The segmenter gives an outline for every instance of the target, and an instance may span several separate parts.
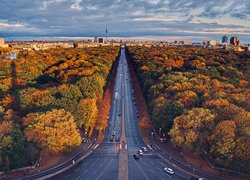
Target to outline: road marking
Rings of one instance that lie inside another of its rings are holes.
[[[93,149],[96,149],[99,145],[100,144],[96,144]]]
[[[79,168],[78,168],[73,172],[78,172],[80,170],[80,166]]]
[[[71,174],[69,174],[65,176],[64,179],[68,179],[69,176],[70,178]]]
[[[90,167],[92,167],[96,164],[94,162],[93,165],[92,163]]]
[[[92,146],[92,144],[90,144],[87,148],[87,149],[91,148],[89,147]]]
[[[148,180],[149,180],[148,176],[147,176],[138,164],[134,159],[133,160],[139,169],[143,174],[146,178]]]
[[[98,180],[105,172],[109,167],[110,165],[113,160],[113,158],[112,158],[109,163],[103,171],[97,178],[96,180]]]
[[[97,170],[95,170],[92,175],[94,176],[97,172]]]
[[[80,178],[80,176],[78,176],[75,180],[81,179]]]

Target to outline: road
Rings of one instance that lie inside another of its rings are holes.
[[[97,149],[89,156],[80,163],[63,173],[59,175],[52,178],[53,180],[64,179],[76,180],[81,179],[88,180],[99,180],[97,179],[106,180],[116,180],[118,177],[118,167],[120,142],[121,130],[121,123],[122,101],[122,75],[121,77],[122,70],[122,66],[119,62],[118,66],[115,83],[114,90],[111,106],[108,129],[103,143],[99,145]]]
[[[99,145],[97,149],[90,155],[80,163],[76,165],[72,168],[59,175],[50,179],[65,179],[76,180],[80,179],[89,180],[116,180],[118,177],[119,151],[120,147],[120,140],[122,129],[121,127],[122,123],[122,118],[124,118],[125,129],[127,145],[126,147],[128,152],[128,161],[129,179],[147,180],[184,179],[182,173],[177,171],[174,175],[170,175],[163,171],[164,167],[172,167],[168,165],[157,156],[148,148],[148,152],[143,155],[138,161],[133,158],[133,154],[142,147],[147,147],[142,140],[139,131],[137,114],[137,110],[134,99],[130,75],[128,69],[127,61],[124,48],[121,48],[120,60],[119,60],[114,91],[109,119],[109,124],[105,139],[103,143]]]
[[[134,99],[132,86],[131,82],[131,78],[129,72],[125,52],[122,48],[121,55],[121,63],[123,68],[124,82],[124,86],[125,108],[125,117],[126,134],[128,146],[129,158],[128,165],[129,163],[129,179],[145,179],[150,180],[179,179],[183,179],[181,174],[174,173],[174,175],[170,175],[163,171],[164,167],[170,167],[166,164],[148,148],[144,143],[140,135],[138,124],[138,111]],[[139,158],[139,160],[135,160],[132,153],[136,153],[138,149],[143,147],[147,147],[148,152]]]

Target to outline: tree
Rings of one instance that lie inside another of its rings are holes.
[[[236,126],[234,121],[226,120],[218,123],[213,133],[209,139],[211,144],[210,150],[209,150],[213,157],[215,157],[215,161],[220,164],[222,164],[227,167],[228,167],[230,163],[233,159],[234,152],[236,144],[236,130],[237,132]]]
[[[171,129],[172,125],[173,125],[173,121],[175,117],[181,115],[184,110],[184,106],[181,102],[177,101],[176,101],[169,103],[165,105],[162,107],[158,107],[156,106],[153,111],[152,116],[152,117],[155,127],[160,128],[166,129]]]
[[[63,109],[53,109],[44,113],[30,113],[23,118],[23,123],[25,127],[25,136],[28,141],[36,142],[40,143],[41,147],[42,147],[52,153],[57,153],[72,147],[80,145],[81,141],[81,138],[76,126],[73,116],[68,112]]]
[[[103,93],[103,88],[105,84],[105,82],[104,78],[97,74],[94,75],[89,77],[84,77],[80,79],[77,83],[82,93],[84,98],[93,98],[97,96],[98,95],[102,95]]]
[[[85,98],[87,99],[83,99],[80,101],[79,108],[81,112],[81,118],[79,122],[78,123],[79,127],[80,126],[84,124],[84,126],[86,131],[90,129],[91,131],[94,128],[96,120],[98,113],[97,105],[96,103],[96,99],[94,98]]]
[[[0,170],[6,171],[7,170],[19,167],[23,164],[25,163],[24,150],[24,138],[22,133],[18,127],[19,126],[15,126],[15,125],[11,119],[4,119],[0,124]]]
[[[215,116],[210,110],[202,108],[194,108],[190,110],[185,110],[182,115],[175,118],[173,126],[169,133],[169,134],[172,138],[173,143],[182,147],[187,150],[192,151],[196,151],[194,152],[200,153],[203,149],[206,150],[207,143],[207,139],[211,133],[214,127],[214,122]]]

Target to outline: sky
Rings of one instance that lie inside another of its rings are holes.
[[[55,38],[60,39],[78,39],[82,37],[105,36],[105,27],[107,23],[109,37],[126,37],[130,39],[136,38],[141,39],[145,38],[153,40],[182,40],[187,39],[196,42],[206,39],[213,39],[220,40],[223,35],[231,36],[236,35],[244,43],[250,43],[250,0],[0,0],[0,37],[4,37],[7,40],[14,40],[51,39]]]

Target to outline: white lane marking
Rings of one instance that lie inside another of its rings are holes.
[[[80,178],[80,176],[78,176],[75,180],[81,179]]]
[[[99,145],[100,144],[96,144],[93,149],[96,149]]]
[[[87,173],[89,169],[87,169],[84,171],[83,171],[82,175],[83,174]]]
[[[69,174],[65,176],[64,179],[68,179],[69,176],[70,178],[71,174]]]
[[[78,168],[73,172],[78,172],[80,170],[80,166],[79,168]]]
[[[95,170],[92,175],[94,176],[97,172],[97,170]]]
[[[148,180],[149,180],[148,176],[147,176],[138,164],[134,159],[133,160],[139,169],[146,178]]]
[[[93,165],[92,163],[90,167],[92,167],[96,164],[94,162]]]
[[[113,158],[112,158],[109,163],[100,175],[98,176],[96,180],[98,180],[105,172],[109,167],[113,160]]]

